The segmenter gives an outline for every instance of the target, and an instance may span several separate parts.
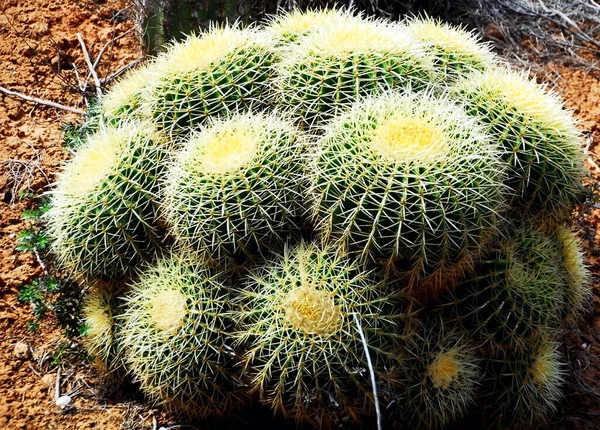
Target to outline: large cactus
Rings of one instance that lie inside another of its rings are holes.
[[[90,136],[65,167],[52,194],[52,207],[47,215],[50,235],[53,239],[52,248],[60,265],[75,274],[99,278],[118,278],[130,272],[132,266],[152,256],[156,239],[154,223],[156,218],[156,200],[159,180],[168,148],[162,135],[154,131],[151,123],[125,123],[119,128],[105,128]]]
[[[324,238],[340,240],[365,259],[371,259],[390,265],[402,265],[420,275],[440,271],[451,271],[457,261],[472,258],[498,229],[498,216],[504,206],[503,173],[498,150],[489,142],[479,126],[456,105],[446,98],[438,98],[426,93],[390,94],[360,101],[348,112],[326,127],[324,137],[320,140],[315,158],[311,192],[313,219]],[[441,277],[438,288],[447,282]]]
[[[368,364],[355,320],[355,314],[362,325],[377,378],[382,378],[396,388],[403,377],[403,361],[406,357],[404,342],[412,336],[414,319],[409,303],[400,294],[386,292],[385,285],[371,272],[366,272],[336,248],[321,248],[315,245],[304,243],[293,249],[286,249],[283,256],[273,261],[251,275],[245,287],[240,291],[238,320],[240,325],[235,335],[246,351],[243,360],[248,375],[251,390],[260,393],[262,401],[268,403],[277,411],[299,423],[308,422],[322,428],[330,427],[334,416],[347,416],[354,422],[373,410],[373,391],[368,378]]]
[[[193,134],[167,176],[164,205],[164,212],[172,227],[174,235],[179,242],[200,252],[208,252],[210,257],[236,259],[240,257],[252,257],[265,251],[268,246],[283,241],[298,228],[301,212],[300,195],[304,187],[303,173],[305,144],[299,131],[287,121],[274,115],[243,114],[220,120],[213,120],[199,132]]]
[[[177,413],[182,413],[192,417],[222,416],[239,406],[243,396],[234,384],[233,360],[235,355],[228,332],[231,328],[228,292],[218,275],[206,269],[192,256],[182,254],[163,258],[154,265],[147,268],[133,284],[130,292],[125,299],[120,336],[126,366],[135,381],[139,383],[142,391],[154,401]]]

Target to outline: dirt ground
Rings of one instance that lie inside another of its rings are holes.
[[[31,198],[19,199],[19,191],[30,191],[38,195],[46,191],[67,154],[61,147],[60,123],[78,118],[76,114],[0,94],[0,328],[0,429],[156,429],[162,426],[177,427],[158,411],[141,405],[141,399],[125,394],[114,385],[103,384],[88,362],[72,358],[77,345],[65,344],[60,330],[47,320],[34,335],[26,327],[32,318],[31,309],[16,300],[20,288],[44,273],[44,269],[34,254],[15,251],[17,234],[28,226],[21,216],[23,210],[34,205]],[[93,60],[109,41],[97,68],[99,77],[104,78],[142,56],[124,0],[0,0],[0,85],[8,89],[85,110],[77,77],[85,82],[89,72],[76,33],[81,33]],[[570,368],[565,387],[565,400],[560,404],[558,412],[543,429],[600,429],[600,273],[600,209],[593,208],[575,218],[572,228],[580,234],[586,249],[588,263],[593,273],[594,296],[584,320],[565,335],[564,355],[569,358]],[[600,181],[600,159],[595,153],[600,144],[600,71],[570,66],[566,64],[543,63],[546,74],[540,77],[555,85],[580,121],[587,140],[588,165],[593,181]],[[54,404],[58,378],[60,394],[72,395],[74,408],[66,412]],[[63,354],[59,364],[55,365],[57,351]],[[591,59],[600,65],[599,56]]]

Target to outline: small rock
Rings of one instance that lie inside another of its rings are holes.
[[[47,374],[42,377],[42,382],[46,387],[50,387],[54,385],[54,375],[52,374]]]
[[[31,354],[30,351],[29,347],[26,343],[22,342],[17,342],[14,347],[13,354],[16,359],[21,360],[25,360],[29,359]]]
[[[72,400],[71,396],[66,395],[59,397],[56,401],[56,405],[63,409],[70,406],[72,404]]]

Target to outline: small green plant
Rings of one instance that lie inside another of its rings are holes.
[[[32,332],[36,332],[39,327],[41,321],[52,308],[51,299],[58,291],[60,287],[60,283],[58,279],[52,277],[44,276],[33,280],[30,284],[28,284],[22,287],[17,298],[19,302],[30,305],[34,316],[34,320],[28,323],[28,329]]]

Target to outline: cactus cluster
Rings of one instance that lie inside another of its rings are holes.
[[[48,217],[57,263],[91,289],[85,312],[89,350],[107,370],[122,369],[149,399],[173,412],[197,419],[230,415],[257,399],[285,418],[320,428],[332,428],[372,419],[378,409],[390,425],[439,429],[473,410],[484,410],[486,421],[509,426],[543,418],[558,402],[563,372],[555,336],[579,318],[589,294],[588,275],[576,237],[567,229],[568,213],[579,197],[583,168],[579,134],[574,120],[551,91],[510,69],[471,33],[425,17],[393,22],[365,18],[350,11],[326,10],[279,15],[263,25],[244,29],[234,26],[217,27],[172,44],[166,51],[116,84],[97,107],[98,130],[81,137],[82,143],[57,180]]]

